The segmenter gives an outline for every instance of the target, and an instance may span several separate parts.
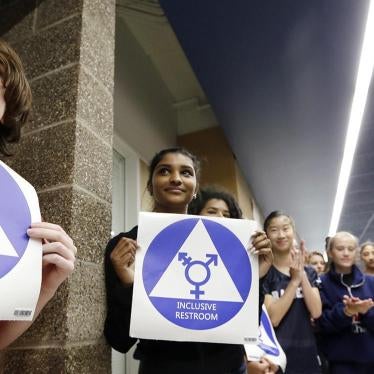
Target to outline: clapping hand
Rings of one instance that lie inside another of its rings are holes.
[[[363,300],[357,297],[351,297],[347,295],[344,295],[343,299],[343,303],[345,306],[344,311],[347,316],[352,316],[359,313],[361,314],[365,314],[374,306],[374,302],[371,298],[365,299]]]
[[[305,253],[306,251],[305,246],[305,242],[302,240],[300,243],[300,249],[295,246],[292,248],[290,253],[291,259],[290,271],[291,279],[300,284],[304,271],[304,267]]]

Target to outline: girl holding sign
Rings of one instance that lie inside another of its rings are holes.
[[[365,374],[374,373],[374,357],[373,353],[374,341],[374,277],[363,274],[355,264],[355,260],[358,249],[358,239],[348,232],[339,232],[329,240],[328,253],[331,263],[330,270],[321,277],[321,296],[323,304],[323,311],[322,316],[317,322],[320,329],[321,348],[330,362],[330,374]]]
[[[6,146],[8,142],[17,142],[20,138],[21,128],[27,121],[31,107],[31,91],[23,70],[22,64],[17,54],[9,45],[0,39],[0,155],[9,155]],[[72,240],[60,226],[45,222],[40,223],[33,223],[27,231],[28,237],[43,240],[43,268],[41,290],[34,315],[34,320],[42,309],[53,296],[60,285],[72,272],[74,268],[76,249]],[[5,348],[20,335],[31,325],[33,321],[0,321],[0,350]]]
[[[141,339],[137,346],[134,357],[140,361],[139,373],[143,374],[186,373],[228,373],[237,374],[246,373],[242,345],[187,342],[179,342]],[[115,349],[123,353],[128,351],[138,340],[129,336],[130,321],[134,273],[132,266],[134,262],[137,248],[137,227],[126,233],[122,233],[110,240],[106,249],[105,260],[107,299],[107,314],[104,333],[109,344]],[[154,212],[186,214],[188,205],[196,195],[198,189],[199,173],[199,164],[197,158],[185,149],[179,148],[164,149],[156,154],[151,162],[149,178],[147,186],[154,202]],[[267,246],[266,243],[256,242],[254,247],[259,251]]]
[[[188,210],[190,214],[228,218],[242,218],[242,212],[237,202],[233,196],[226,191],[212,187],[201,189],[197,197],[189,206]],[[270,244],[265,233],[261,231],[258,231],[253,239],[255,243],[263,241],[266,247],[262,248],[259,258],[260,295],[259,309],[261,310],[263,302],[263,295],[261,292],[261,285],[263,277],[265,276],[273,262],[273,257]],[[274,374],[278,371],[279,367],[266,357],[263,357],[256,361],[248,361],[247,364],[248,372],[256,374]]]
[[[265,304],[280,344],[286,353],[287,361],[286,373],[296,373],[315,374],[320,372],[317,350],[314,335],[310,321],[310,317],[317,319],[321,314],[321,301],[317,285],[318,277],[314,269],[304,266],[305,250],[303,241],[298,251],[294,246],[296,233],[293,219],[282,212],[274,211],[265,219],[264,226],[265,231],[271,241],[274,255],[274,262],[268,273],[263,285],[265,296]]]

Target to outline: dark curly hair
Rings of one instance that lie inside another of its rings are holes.
[[[236,200],[233,195],[226,191],[220,188],[214,186],[206,187],[201,189],[196,198],[189,204],[188,211],[189,214],[199,215],[209,200],[214,199],[223,200],[227,205],[229,209],[230,218],[242,218],[242,212]]]
[[[5,89],[4,96],[6,106],[4,115],[0,124],[0,154],[6,155],[10,155],[7,149],[7,143],[15,142],[19,141],[21,133],[21,128],[28,120],[31,108],[32,96],[30,87],[25,75],[21,60],[15,51],[4,41],[0,39],[0,78]]]

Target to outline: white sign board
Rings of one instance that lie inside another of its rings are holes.
[[[246,344],[245,347],[246,354],[248,361],[258,361],[264,357],[280,367],[284,373],[287,361],[286,356],[276,337],[272,324],[266,309],[265,305],[262,305],[262,311],[259,335],[259,337],[257,345],[250,345]]]
[[[141,212],[139,216],[139,224],[137,242],[140,247],[136,253],[134,287],[130,331],[131,336],[141,338],[180,341],[214,342],[240,344],[247,343],[256,343],[258,335],[258,258],[249,254],[248,250],[251,236],[258,227],[256,222],[242,219],[229,219],[198,216]]]
[[[0,160],[0,301],[0,320],[31,320],[33,316],[39,295],[41,282],[42,254],[42,243],[38,240],[30,239],[26,232],[32,223],[41,221],[38,199],[33,187]]]

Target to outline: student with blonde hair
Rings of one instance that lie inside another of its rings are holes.
[[[355,264],[356,253],[359,247],[357,238],[349,232],[339,232],[330,239],[328,249],[328,255],[331,261],[330,270],[321,277],[322,284],[320,289],[323,306],[322,316],[317,322],[320,329],[320,338],[321,348],[328,360],[331,374],[369,374],[374,373],[374,356],[373,352],[374,342],[374,277],[365,275]]]

